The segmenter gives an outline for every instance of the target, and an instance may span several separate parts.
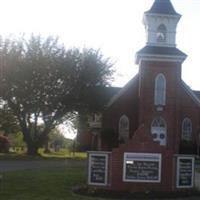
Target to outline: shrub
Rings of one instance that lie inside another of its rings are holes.
[[[7,137],[2,135],[0,135],[0,152],[3,153],[8,153],[9,151],[10,143]]]

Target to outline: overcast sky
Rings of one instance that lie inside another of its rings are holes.
[[[151,7],[153,0],[0,0],[1,9],[0,14],[0,34],[7,35],[11,33],[15,34],[24,33],[28,34],[33,33],[37,34],[59,36],[61,41],[68,47],[91,47],[96,49],[100,48],[105,57],[110,57],[115,64],[116,72],[116,79],[113,85],[122,86],[136,74],[138,69],[134,62],[135,53],[145,45],[145,34],[142,22],[143,13]],[[199,61],[200,31],[200,0],[171,0],[177,12],[183,15],[179,23],[177,31],[177,47],[189,56],[183,65],[183,79],[188,85],[194,89],[200,89],[200,78],[199,73],[200,65]]]
[[[98,49],[100,48],[105,57],[110,57],[115,64],[116,72],[116,79],[113,85],[118,86],[122,86],[130,80],[137,72],[138,68],[134,63],[135,53],[145,45],[145,33],[142,21],[143,13],[151,7],[153,0],[0,0],[1,11],[0,12],[0,34],[4,35],[26,33],[28,36],[30,33],[41,34],[45,37],[51,35],[60,37],[60,41],[64,43],[67,48],[74,47],[85,47]],[[183,15],[179,23],[177,31],[177,47],[188,55],[187,59],[184,63],[182,76],[184,81],[193,89],[200,90],[200,52],[199,48],[200,44],[200,0],[171,0],[177,12]],[[68,130],[68,137],[75,137],[69,134],[70,130]],[[62,127],[63,131],[67,127]]]

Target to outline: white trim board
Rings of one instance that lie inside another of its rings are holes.
[[[139,64],[140,66],[141,61],[152,61],[167,62],[181,62],[181,63],[185,60],[187,56],[181,56],[171,55],[167,55],[151,54],[143,54],[140,53],[136,54],[135,60],[135,64]]]

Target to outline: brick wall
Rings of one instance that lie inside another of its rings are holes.
[[[182,122],[185,117],[188,117],[192,120],[193,130],[192,134],[193,140],[199,144],[200,122],[200,112],[199,105],[194,101],[186,90],[182,85],[181,74],[181,63],[165,62],[148,62],[144,61],[140,66],[138,80],[131,85],[106,111],[104,114],[104,127],[108,127],[113,128],[118,131],[119,118],[124,114],[128,116],[130,120],[131,137],[128,143],[120,145],[119,148],[113,149],[110,163],[111,169],[110,173],[111,175],[111,185],[107,188],[115,190],[125,190],[135,192],[144,191],[166,191],[166,192],[175,190],[175,160],[174,155],[180,153],[181,132]],[[162,154],[161,183],[145,183],[123,182],[123,161],[125,152],[154,153],[158,153]],[[151,132],[151,124],[153,119],[160,116],[166,121],[167,129],[167,146],[161,146],[153,140]],[[156,106],[154,104],[154,92],[155,78],[160,73],[164,74],[166,81],[166,105],[162,107],[163,111],[158,111]]]
[[[124,144],[122,145],[118,148],[113,150],[111,163],[112,177],[111,185],[109,189],[116,190],[121,190],[134,192],[147,191],[172,191],[175,186],[174,184],[175,184],[174,176],[171,175],[175,173],[174,169],[175,171],[173,160],[173,151],[167,150],[163,147],[154,142],[153,141],[153,140],[149,134],[145,133],[144,127],[140,127],[136,132],[134,136],[129,142],[128,144]],[[141,183],[127,182],[123,182],[123,166],[124,152],[145,153],[160,153],[162,154],[161,183]]]

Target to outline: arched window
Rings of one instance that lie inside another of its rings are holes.
[[[126,143],[128,141],[129,137],[129,119],[126,115],[122,115],[119,120],[119,141],[123,143]]]
[[[167,30],[165,25],[163,24],[159,25],[159,27],[157,28],[157,32],[156,36],[157,38],[157,42],[166,42],[166,36]]]
[[[156,117],[152,122],[151,127],[151,134],[153,135],[153,139],[155,142],[159,142],[160,145],[165,146],[167,142],[167,130],[166,123],[164,119],[160,117]]]
[[[192,139],[192,121],[188,118],[184,118],[183,122],[182,123],[182,140],[189,141],[193,140]]]
[[[158,74],[155,79],[155,83],[154,96],[154,104],[157,105],[165,105],[166,103],[166,80],[164,75],[162,74]]]

